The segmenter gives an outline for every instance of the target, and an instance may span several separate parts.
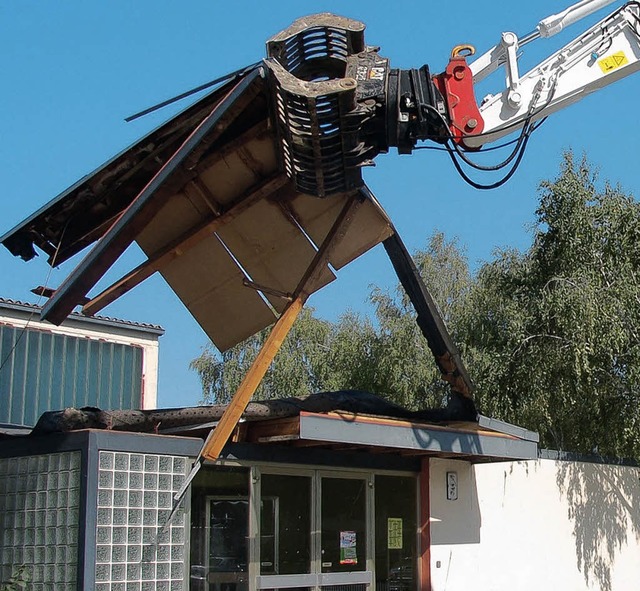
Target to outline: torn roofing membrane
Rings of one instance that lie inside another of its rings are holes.
[[[224,351],[275,322],[291,298],[303,286],[307,296],[335,279],[334,272],[394,233],[392,225],[366,187],[322,200],[296,191],[281,170],[278,160],[277,139],[270,120],[269,92],[261,65],[238,75],[68,189],[0,239],[13,254],[29,261],[39,248],[47,254],[51,265],[62,263],[88,246],[92,247],[43,308],[42,317],[55,323],[63,322],[134,240],[149,259],[84,305],[83,312],[93,314],[155,272],[160,273],[220,351]],[[343,233],[311,283],[301,283],[343,209],[355,198],[358,202],[347,231]]]
[[[300,447],[306,451],[311,447],[350,451],[359,450],[403,455],[448,457],[476,461],[491,461],[509,459],[537,459],[539,436],[535,433],[497,420],[451,412],[445,409],[410,411],[367,392],[344,390],[333,392],[321,392],[305,397],[255,401],[249,404],[243,414],[243,427],[235,431],[234,442],[258,444],[262,446],[275,445],[281,452],[286,447]],[[221,421],[227,405],[200,406],[202,407],[153,410],[126,410],[104,411],[96,408],[68,409],[43,414],[31,435],[44,435],[88,429],[177,435],[199,437],[207,433]]]

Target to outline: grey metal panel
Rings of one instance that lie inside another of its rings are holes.
[[[150,434],[96,430],[92,432],[98,450],[120,451],[136,453],[149,453],[195,457],[199,454],[203,444],[202,440],[198,438],[191,438]]]
[[[51,434],[44,437],[14,437],[6,440],[0,441],[0,457],[19,457],[49,453],[84,450],[88,444],[89,431],[79,431],[74,433],[64,434]]]
[[[142,349],[136,346],[106,342],[68,335],[61,335],[29,328],[23,329],[5,325],[0,325],[0,422],[22,425],[35,425],[42,412],[70,407],[95,406],[112,409],[139,408],[142,401]]]
[[[434,453],[495,458],[530,459],[537,459],[537,443],[496,435],[485,435],[475,432],[439,429],[421,425],[398,424],[369,422],[354,420],[353,417],[343,419],[327,416],[300,414],[300,439],[311,440],[423,451]]]
[[[571,462],[579,462],[599,464],[610,465],[638,467],[640,463],[634,459],[624,458],[602,457],[604,456],[589,454],[583,454],[558,450],[540,449],[538,458],[547,460]]]
[[[78,581],[83,583],[82,589],[95,589],[96,537],[97,525],[96,521],[97,517],[96,513],[98,489],[98,450],[94,433],[89,433],[87,444],[83,451],[81,502],[81,513],[79,545]]]
[[[152,453],[196,457],[201,449],[203,441],[197,438],[191,438],[150,434],[141,434],[100,430],[84,430],[61,434],[56,433],[37,437],[16,437],[0,442],[0,457],[17,457],[49,453],[87,449],[89,445],[94,446],[98,450],[121,451],[136,453]]]
[[[340,585],[371,585],[373,581],[372,571],[351,571],[353,572],[333,573],[325,573],[282,575],[265,575],[256,577],[256,585],[257,589],[270,589],[304,587],[316,587]]]
[[[373,581],[372,572],[370,571],[354,571],[350,572],[322,573],[319,574],[319,582],[321,586],[336,585],[351,585],[360,584],[371,585]]]
[[[539,434],[521,427],[496,419],[488,417],[482,415],[478,415],[478,425],[483,428],[493,431],[510,435],[529,441],[539,443]]]

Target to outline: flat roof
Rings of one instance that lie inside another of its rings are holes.
[[[99,326],[107,328],[125,328],[133,331],[162,336],[165,332],[164,328],[158,325],[102,316],[87,316],[73,311],[68,318],[66,322],[77,322],[94,326]],[[0,314],[4,311],[11,311],[30,316],[41,311],[41,307],[35,304],[0,297]]]
[[[313,394],[302,398],[284,398],[250,402],[229,441],[272,452],[274,461],[288,451],[323,450],[327,452],[357,452],[394,457],[419,458],[429,456],[455,458],[478,462],[489,461],[537,459],[539,434],[504,422],[479,415],[473,417],[452,415],[442,420],[441,409],[407,410],[377,395],[358,391],[339,391]],[[98,429],[105,433],[119,432],[156,437],[189,437],[196,441],[204,439],[215,428],[227,408],[227,404],[185,408],[140,410],[68,409],[44,413],[32,433],[40,439],[88,429]]]
[[[266,445],[270,444],[289,445],[296,447],[329,447],[337,451],[345,449],[362,448],[375,453],[393,453],[454,458],[477,461],[537,459],[538,455],[537,434],[523,431],[523,437],[482,427],[475,422],[458,422],[452,425],[437,425],[422,422],[375,416],[364,416],[348,412],[313,413],[302,411],[298,416],[246,424],[246,431],[242,439],[254,443]]]

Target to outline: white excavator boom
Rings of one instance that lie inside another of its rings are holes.
[[[497,140],[527,125],[569,105],[589,94],[629,75],[640,69],[640,2],[629,2],[606,17],[521,77],[517,67],[517,53],[522,44],[514,33],[503,33],[501,43],[469,65],[476,82],[501,65],[505,64],[507,84],[502,92],[485,97],[480,103],[479,108],[484,124],[482,133],[464,139],[464,147],[475,149]],[[581,2],[558,14],[541,21],[535,33],[524,38],[528,43],[533,35],[548,36],[610,2],[612,0],[601,0],[594,2]]]

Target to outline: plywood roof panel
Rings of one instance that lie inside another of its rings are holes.
[[[93,298],[93,310],[115,299],[158,270],[215,344],[224,350],[273,323],[288,301],[280,296],[294,292],[303,280],[305,297],[336,279],[331,267],[340,268],[391,234],[390,223],[364,189],[359,192],[362,204],[347,215],[347,222],[317,270],[310,267],[325,255],[321,248],[354,193],[322,199],[297,193],[279,168],[276,133],[270,120],[270,97],[261,66],[242,73],[209,98],[203,100],[201,107],[185,114],[111,161],[108,165],[69,190],[48,209],[29,219],[6,239],[15,251],[30,254],[35,240],[51,249],[51,223],[55,226],[54,236],[63,236],[69,219],[81,220],[81,226],[66,247],[76,251],[89,241],[102,237],[50,299],[42,316],[57,322],[95,287],[98,280],[134,240],[150,259]],[[252,288],[244,284],[248,276],[254,283]]]
[[[366,198],[356,213],[348,231],[331,256],[330,261],[334,268],[339,269],[375,246],[394,233],[392,226],[388,219],[376,203]]]
[[[254,282],[269,289],[286,294],[293,293],[313,260],[316,250],[298,226],[291,220],[287,218],[277,203],[261,200],[219,231],[219,235]],[[320,280],[313,287],[314,292],[336,278],[326,265]],[[265,295],[277,311],[282,312],[287,301],[266,291]]]
[[[275,321],[277,317],[257,292],[243,284],[244,274],[214,234],[213,235],[184,254],[162,270],[162,275],[216,346],[223,351],[254,334]]]
[[[235,150],[224,154],[223,158],[216,158],[213,164],[200,172],[199,177],[208,188],[219,203],[227,205],[261,179],[272,174],[277,171],[277,160],[272,138],[268,137],[254,138]]]
[[[195,227],[203,218],[203,212],[181,191],[175,194],[150,222],[144,230],[136,236],[136,241],[145,253],[150,256],[168,243],[182,235],[191,228]]]
[[[347,233],[330,257],[330,262],[334,268],[339,269],[388,237],[393,234],[392,225],[377,203],[366,197],[357,211]],[[345,195],[322,199],[315,198],[307,195],[298,194],[291,202],[290,206],[298,220],[316,244],[320,244],[328,233],[339,213],[342,209],[348,197]]]

